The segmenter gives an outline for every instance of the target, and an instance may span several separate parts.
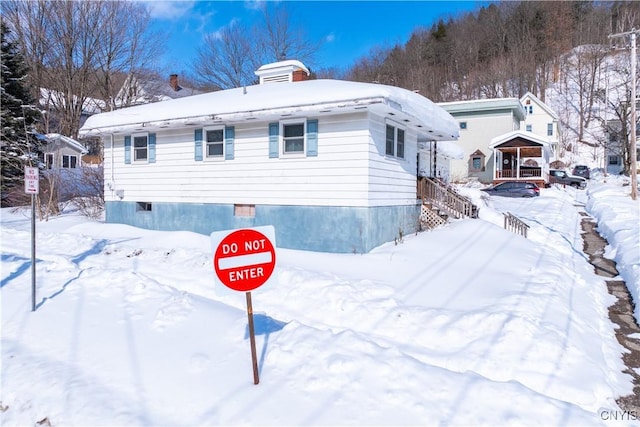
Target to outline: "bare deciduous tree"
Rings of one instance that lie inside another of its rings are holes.
[[[203,44],[197,51],[197,58],[192,67],[198,72],[196,78],[201,85],[212,85],[219,90],[253,84],[256,79],[254,72],[263,64],[289,59],[297,59],[309,65],[313,65],[313,60],[320,47],[320,43],[311,41],[301,29],[295,27],[285,6],[266,2],[261,9],[261,19],[259,23],[249,27],[234,21],[214,34],[206,35]]]
[[[114,76],[134,73],[146,66],[160,47],[162,38],[150,34],[146,26],[148,15],[144,4],[132,2],[115,2],[100,0],[87,2],[79,1],[36,0],[32,1],[11,0],[4,3],[3,11],[11,24],[23,49],[29,66],[32,72],[30,76],[35,98],[44,100],[49,110],[46,131],[53,131],[73,137],[77,137],[83,110],[91,98],[100,98],[109,102],[117,88]],[[104,109],[110,108],[103,104]]]

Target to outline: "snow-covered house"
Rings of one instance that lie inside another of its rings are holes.
[[[548,181],[549,162],[553,153],[554,139],[547,135],[537,133],[533,131],[533,124],[540,122],[533,117],[537,110],[542,109],[542,103],[532,95],[525,98],[524,105],[518,98],[501,98],[442,103],[438,104],[458,121],[460,129],[459,145],[465,153],[461,158],[451,160],[451,175],[453,179],[462,181],[472,179],[485,183],[520,180],[534,181],[542,185]],[[527,123],[526,106],[531,117],[531,128],[521,129],[521,125]],[[547,120],[552,111],[547,110],[542,120]],[[552,129],[557,136],[557,121]]]
[[[180,84],[178,74],[171,74],[168,81],[152,78],[146,78],[141,76],[131,75],[128,76],[114,99],[114,102],[117,108],[181,98],[203,93],[200,91]]]
[[[42,153],[41,161],[44,165],[46,169],[75,169],[81,167],[82,163],[82,156],[88,153],[87,148],[77,141],[69,137],[55,133],[50,133],[42,136],[46,143]]]
[[[458,136],[458,124],[446,111],[417,93],[386,85],[330,80],[293,81],[293,73],[309,75],[307,68],[297,61],[287,61],[257,70],[258,77],[270,76],[260,84],[116,110],[91,117],[80,130],[82,135],[100,135],[104,143],[106,220],[154,229],[187,230],[208,234],[212,231],[273,224],[279,247],[332,252],[366,252],[383,243],[416,229],[420,210],[416,197],[418,145],[433,141],[455,140]]]
[[[545,139],[550,145],[553,157],[557,153],[560,131],[558,114],[538,98],[529,91],[520,99],[525,111],[525,118],[522,122],[520,128],[525,131],[534,133],[534,134],[545,137]]]

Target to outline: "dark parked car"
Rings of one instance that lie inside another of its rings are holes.
[[[529,182],[503,182],[481,190],[490,195],[509,197],[535,197],[540,195],[540,189],[535,183]]]
[[[588,166],[584,165],[577,165],[573,168],[572,173],[572,175],[582,177],[586,179],[590,179],[590,170]]]
[[[557,170],[551,169],[549,172],[549,184],[559,184],[572,186],[576,188],[582,189],[586,188],[587,183],[585,178],[577,176],[572,176],[568,175],[565,171],[561,170]]]

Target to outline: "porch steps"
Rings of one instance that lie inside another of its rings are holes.
[[[478,208],[468,198],[457,193],[454,188],[448,186],[436,179],[430,178],[422,178],[418,183],[418,197],[422,199],[422,206],[420,218],[422,228],[431,229],[446,223],[449,217],[458,218],[478,218]]]

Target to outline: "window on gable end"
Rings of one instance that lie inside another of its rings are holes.
[[[73,155],[63,155],[62,158],[62,167],[65,168],[76,168],[77,166],[77,156]]]
[[[553,136],[553,123],[548,123],[547,126],[547,135],[549,136]]]

